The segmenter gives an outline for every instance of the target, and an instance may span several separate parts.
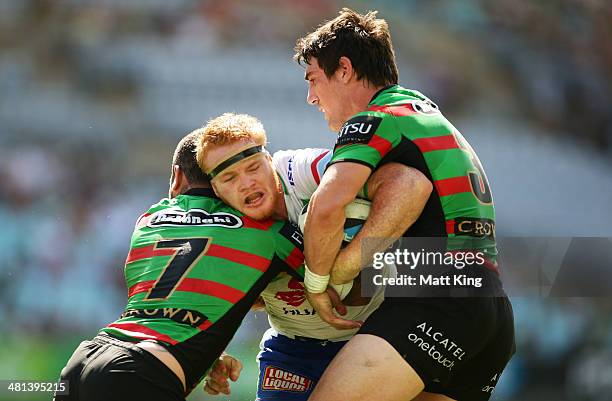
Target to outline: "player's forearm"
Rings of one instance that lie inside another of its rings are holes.
[[[305,250],[305,257],[308,270],[306,272],[305,285],[310,292],[322,292],[329,279],[328,275],[339,250],[343,236],[343,227],[345,220],[345,208],[355,197],[359,189],[363,186],[372,171],[367,166],[349,162],[343,162],[329,166],[311,200],[304,230]],[[310,272],[314,273],[317,277],[310,275]]]
[[[402,235],[419,217],[432,191],[432,184],[422,173],[415,169],[398,163],[390,163],[379,168],[368,180],[368,194],[372,201],[370,214],[363,227],[351,243],[338,254],[331,272],[331,282],[335,284],[348,282],[359,274],[361,268],[370,262],[374,253],[382,251]],[[363,255],[365,259],[361,260]]]
[[[305,226],[305,254],[306,264],[311,271],[319,275],[325,275],[329,274],[341,244],[343,236],[343,227],[345,220],[344,206],[335,204],[337,202],[330,202],[330,192],[326,192],[312,198]]]

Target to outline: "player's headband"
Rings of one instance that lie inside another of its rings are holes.
[[[232,165],[256,154],[264,151],[263,146],[259,145],[244,150],[227,159],[218,165],[212,170],[208,174],[208,178],[211,180],[218,175],[224,170]]]

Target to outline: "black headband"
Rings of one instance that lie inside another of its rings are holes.
[[[221,163],[211,171],[208,175],[209,179],[211,180],[220,173],[227,168],[236,163],[251,156],[263,151],[263,146],[259,145],[247,149],[234,155]]]

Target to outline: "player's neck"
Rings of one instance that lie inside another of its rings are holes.
[[[284,197],[282,193],[279,194],[278,193],[275,202],[273,218],[277,220],[288,220],[288,213]]]
[[[360,81],[354,82],[350,89],[350,95],[346,97],[348,99],[351,111],[351,115],[358,113],[365,110],[372,99],[376,93],[380,91],[384,87],[379,87],[369,83],[365,79]]]
[[[288,220],[288,213],[285,201],[283,188],[281,183],[280,178],[275,171],[274,176],[276,184],[276,190],[274,204],[274,212],[272,218],[278,220]]]

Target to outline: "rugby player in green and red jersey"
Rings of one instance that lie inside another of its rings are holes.
[[[350,280],[360,272],[354,266],[332,267],[341,243],[345,206],[353,200],[372,172],[389,162],[399,162],[417,169],[434,185],[422,214],[419,209],[406,217],[410,227],[403,235],[411,237],[445,237],[452,243],[471,237],[477,249],[451,248],[466,253],[478,251],[485,255],[487,262],[464,272],[484,277],[493,296],[484,296],[485,289],[476,298],[470,289],[463,298],[445,296],[434,298],[387,298],[329,365],[311,397],[311,401],[358,400],[488,400],[502,371],[514,352],[514,330],[511,306],[504,293],[497,273],[493,201],[488,183],[476,154],[456,128],[444,118],[435,104],[419,92],[398,86],[398,74],[388,26],[372,12],[362,15],[344,8],[338,16],[297,41],[295,59],[306,67],[305,78],[308,82],[308,102],[322,110],[331,130],[338,132],[335,148],[329,165],[311,201],[305,228],[306,286],[310,300],[322,319],[336,325],[340,317],[334,316],[326,290],[328,281],[340,283]]]
[[[202,379],[232,338],[244,317],[267,284],[282,271],[300,278],[295,270],[303,264],[302,235],[296,227],[287,222],[271,220],[255,221],[223,203],[214,193],[196,162],[195,149],[200,130],[182,139],[174,153],[170,186],[170,197],[154,205],[137,220],[125,266],[125,277],[128,290],[128,302],[120,318],[102,329],[94,339],[80,344],[61,373],[61,379],[70,382],[68,395],[57,394],[55,400],[148,400],[183,400]],[[245,130],[258,130],[262,127],[254,118],[245,122]]]

